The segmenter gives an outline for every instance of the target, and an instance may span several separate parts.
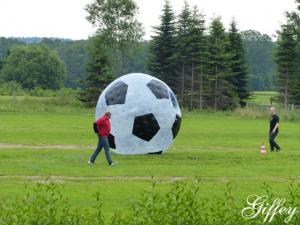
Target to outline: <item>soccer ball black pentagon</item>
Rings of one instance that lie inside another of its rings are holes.
[[[181,122],[181,112],[176,97],[170,88],[163,82],[156,78],[145,74],[135,73],[122,76],[111,83],[102,93],[99,98],[96,108],[96,120],[108,110],[112,113],[111,121],[112,129],[109,139],[110,146],[114,152],[121,154],[141,154],[165,151],[170,147],[179,131]]]

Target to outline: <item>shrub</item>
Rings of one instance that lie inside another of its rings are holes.
[[[94,210],[90,211],[86,210],[85,211],[77,209],[70,204],[69,200],[65,198],[57,185],[53,183],[48,184],[37,184],[33,191],[27,193],[22,199],[16,199],[12,201],[4,200],[0,201],[0,224],[3,225],[71,225],[79,224],[86,225],[103,225],[104,223],[103,217],[101,212],[102,206],[102,202],[100,201],[99,194],[96,195],[96,203],[94,206]]]
[[[199,191],[199,186],[202,183],[198,180],[194,183],[189,185],[182,182],[174,184],[170,192],[166,194],[160,194],[155,188],[155,184],[150,192],[144,193],[140,199],[133,201],[131,210],[129,214],[123,215],[119,212],[115,213],[114,219],[112,224],[148,225],[220,225],[258,225],[263,224],[264,216],[261,215],[254,219],[250,220],[243,218],[241,214],[242,210],[246,206],[246,202],[240,202],[235,199],[233,193],[232,185],[228,182],[226,191],[222,197],[215,197],[211,196],[211,198],[203,197]],[[288,188],[287,197],[287,204],[293,207],[300,207],[299,183],[291,182]],[[272,191],[271,186],[265,183],[263,188],[268,196],[271,203],[276,197]],[[271,225],[283,225],[286,217],[277,215],[272,222],[267,223]],[[298,212],[288,224],[299,224],[300,220],[300,216]]]
[[[25,93],[25,92],[21,87],[21,85],[13,81],[5,83],[1,83],[0,81],[0,96],[3,95],[7,96],[11,96],[13,95],[13,91],[15,91],[15,94],[18,95],[24,95]]]
[[[269,115],[270,114],[266,111],[267,112],[260,112],[257,110],[252,109],[248,108],[242,108],[244,109],[238,108],[240,109],[236,109],[233,114],[234,115],[241,118],[261,119],[263,118],[267,119]],[[282,121],[292,121],[290,122],[296,121],[300,121],[300,111],[299,109],[291,111],[292,110],[286,110],[280,109],[278,113]]]
[[[149,192],[144,192],[139,199],[133,199],[128,213],[124,213],[120,211],[116,211],[110,221],[102,213],[102,202],[99,194],[95,194],[95,201],[91,210],[79,209],[71,205],[68,199],[63,196],[61,189],[58,185],[52,183],[38,184],[32,192],[28,192],[23,198],[12,200],[0,200],[0,225],[35,225],[39,224],[48,225],[73,225],[77,224],[84,225],[100,225],[104,224],[121,225],[258,225],[263,224],[264,217],[261,215],[254,219],[250,220],[244,219],[241,214],[242,209],[246,206],[246,202],[240,202],[234,197],[232,184],[228,183],[227,188],[223,196],[215,197],[217,196],[203,197],[198,189],[201,184],[200,179],[197,179],[191,183],[177,182],[172,185],[171,190],[167,193],[163,194],[156,188],[157,184],[153,182],[152,188]],[[299,184],[293,181],[289,185],[287,191],[287,200],[286,204],[296,208],[300,206]],[[264,182],[263,187],[271,202],[278,196],[274,194],[270,185]],[[269,225],[280,225],[285,224],[284,220],[287,216],[281,216],[277,215]],[[300,215],[299,211],[288,224],[295,225],[300,223]]]

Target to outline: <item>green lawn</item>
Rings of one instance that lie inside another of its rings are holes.
[[[278,153],[268,153],[266,157],[262,157],[259,152],[262,141],[267,144],[268,119],[253,119],[237,117],[230,113],[184,113],[181,130],[172,148],[163,155],[142,155],[136,156],[112,155],[113,160],[120,162],[116,167],[108,167],[102,152],[94,167],[87,166],[87,161],[93,150],[92,146],[96,144],[96,139],[92,130],[92,123],[94,116],[93,110],[86,109],[52,112],[37,110],[22,112],[18,110],[0,110],[0,143],[38,145],[79,145],[84,148],[80,150],[18,148],[0,149],[0,197],[10,198],[24,194],[26,184],[29,189],[37,182],[51,175],[52,180],[64,186],[64,192],[71,201],[81,207],[93,207],[90,203],[95,193],[100,192],[104,202],[104,212],[110,215],[117,209],[127,211],[131,196],[137,197],[146,190],[150,189],[152,183],[151,176],[158,181],[158,189],[162,192],[166,192],[174,180],[183,179],[188,182],[192,181],[195,176],[201,177],[201,194],[207,196],[222,195],[225,190],[226,183],[232,180],[236,196],[242,200],[251,194],[260,194],[263,190],[262,185],[264,181],[268,182],[279,195],[284,193],[290,178],[299,180],[300,161],[300,122],[282,122],[280,134],[278,140],[282,147],[282,151]]]

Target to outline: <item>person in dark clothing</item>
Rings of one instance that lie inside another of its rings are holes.
[[[109,147],[108,137],[110,133],[111,127],[109,119],[111,118],[111,113],[109,112],[107,112],[95,122],[98,128],[98,144],[93,154],[88,162],[88,164],[93,165],[98,155],[101,151],[102,148],[104,148],[107,161],[110,166],[113,166],[117,164],[117,163],[112,161],[110,156]]]
[[[279,132],[279,117],[276,113],[276,111],[275,107],[271,107],[273,108],[270,108],[270,115],[271,113],[270,120],[269,138],[269,139],[271,151],[274,151],[276,148],[276,151],[280,151],[280,147],[275,141],[275,139]]]

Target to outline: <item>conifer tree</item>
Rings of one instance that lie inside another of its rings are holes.
[[[177,74],[180,74],[181,85],[180,86],[180,100],[182,105],[184,106],[185,104],[185,94],[189,85],[187,83],[191,78],[188,70],[190,69],[191,63],[191,55],[192,49],[190,43],[191,45],[191,28],[190,30],[191,22],[191,12],[190,7],[187,1],[185,1],[184,6],[180,14],[179,15],[177,24],[176,47],[176,55],[175,53],[176,60],[176,64]]]
[[[206,74],[207,54],[207,38],[205,34],[205,20],[204,15],[201,14],[196,6],[194,6],[191,18],[190,27],[190,33],[191,41],[190,39],[191,54],[190,52],[191,58],[191,63],[192,63],[191,67],[192,71],[191,86],[190,109],[194,109],[193,101],[198,102],[198,108],[201,110],[204,106],[203,97],[206,91],[208,92],[207,88],[208,88],[207,78]],[[198,101],[194,100],[194,96],[198,96]],[[196,78],[196,76],[198,82],[194,82]],[[198,87],[195,87],[195,84],[198,84]],[[196,90],[199,93],[195,93]]]
[[[279,37],[277,42],[278,46],[276,57],[278,66],[278,83],[280,95],[286,109],[287,109],[289,104],[292,103],[293,95],[297,88],[295,86],[297,69],[296,50],[297,45],[295,32],[293,24],[288,23],[281,26],[281,30],[279,33]]]
[[[150,74],[159,78],[166,82],[171,88],[173,90],[177,93],[177,79],[176,75],[174,59],[175,49],[175,16],[172,8],[169,1],[166,0],[163,9],[163,13],[160,19],[161,21],[159,26],[154,28],[155,34],[152,38],[150,45],[150,52],[149,61],[147,67]]]
[[[293,104],[300,105],[300,63],[299,65],[300,59],[300,0],[296,0],[297,6],[297,11],[287,12],[286,13],[287,20],[287,24],[283,25],[280,32],[279,33],[279,40],[282,35],[282,33],[287,33],[287,31],[284,32],[285,27],[288,26],[291,30],[290,32],[294,31],[295,38],[294,36],[294,38],[296,42],[295,52],[296,71],[294,73],[294,77],[289,79],[294,79],[291,82],[289,93],[287,95],[288,100],[286,100],[283,93],[281,93],[281,95],[283,102],[288,101],[287,105],[288,104]],[[279,75],[279,89],[282,89],[283,84],[281,83],[281,79]],[[282,64],[281,59],[277,59],[277,63],[281,68]],[[281,51],[279,46],[277,53]],[[290,42],[291,46],[295,43],[291,43]],[[287,107],[286,105],[285,103],[285,107]]]
[[[80,93],[79,99],[86,105],[90,107],[95,106],[100,93],[102,92],[109,83],[113,81],[114,77],[111,71],[108,60],[107,53],[108,49],[106,49],[100,36],[96,36],[89,39],[88,51],[89,53],[89,58],[87,62],[87,67],[85,75],[81,82],[83,87]]]
[[[229,82],[230,78],[230,73],[228,70],[228,54],[226,50],[228,43],[228,38],[223,25],[220,17],[216,17],[218,18],[214,18],[210,26],[210,33],[208,39],[208,68],[209,78],[211,82],[211,89],[209,99],[211,107],[215,110],[221,109],[224,110],[236,107],[236,98],[234,89],[232,84]]]
[[[230,73],[231,73],[229,77],[230,77],[229,81],[232,83],[238,96],[239,100],[239,103],[243,108],[246,104],[246,100],[248,99],[250,95],[248,87],[248,80],[247,67],[245,57],[245,53],[243,44],[241,36],[236,26],[236,22],[233,20],[230,25],[230,29],[228,35],[229,40],[228,47],[229,65]]]
[[[295,12],[296,16],[296,19],[294,25],[296,29],[297,44],[296,49],[296,55],[297,67],[296,80],[295,84],[296,88],[295,89],[293,98],[294,104],[300,105],[300,62],[299,64],[300,60],[300,0],[296,0],[297,6],[297,10],[299,10]]]

